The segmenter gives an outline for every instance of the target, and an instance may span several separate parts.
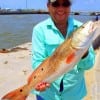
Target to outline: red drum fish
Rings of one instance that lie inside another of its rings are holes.
[[[41,63],[37,69],[33,71],[33,72],[29,77],[27,84],[26,84],[21,87],[10,92],[4,96],[3,96],[1,100],[26,100],[27,97],[32,90],[33,89],[35,89],[35,87],[38,83],[42,82],[46,82],[50,83],[52,82],[65,73],[71,70],[78,62],[84,54],[88,49],[90,45],[91,45],[93,41],[99,34],[95,34],[96,27],[95,26],[95,22],[91,21],[88,21],[72,33],[72,35],[67,39],[55,50],[53,54]]]

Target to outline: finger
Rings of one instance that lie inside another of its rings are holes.
[[[45,82],[44,81],[41,85],[40,83],[40,90],[42,91],[46,89],[47,87]]]
[[[42,91],[46,90],[46,88],[50,87],[50,84],[46,82],[42,82],[38,84],[37,85],[35,88],[37,91]]]
[[[46,87],[50,87],[50,84],[48,83],[46,83]]]
[[[46,86],[47,85],[43,82],[38,84],[36,84],[38,85],[34,88],[39,91],[45,90]]]
[[[40,90],[40,86],[38,84],[35,88],[35,90],[39,91]]]
[[[43,82],[40,86],[39,91],[45,91],[49,86],[50,88],[50,84],[45,82]]]

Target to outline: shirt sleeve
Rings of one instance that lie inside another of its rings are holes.
[[[93,67],[95,60],[95,53],[93,47],[91,46],[88,51],[88,54],[85,58],[81,59],[77,65],[78,70],[87,70]]]
[[[32,37],[32,68],[35,69],[40,65],[38,64],[41,64],[46,57],[45,46],[44,39],[45,41],[43,33],[41,28],[37,27],[36,26],[33,30]]]

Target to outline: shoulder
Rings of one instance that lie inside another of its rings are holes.
[[[33,27],[32,37],[33,36],[34,37],[38,37],[42,39],[43,38],[44,39],[46,34],[48,33],[48,27],[47,27],[50,22],[50,18],[49,18],[45,20],[40,22]]]
[[[79,28],[83,23],[81,21],[74,19],[73,20],[75,26],[76,24]]]
[[[34,29],[42,28],[46,28],[47,26],[50,22],[50,18],[48,18],[40,22],[34,26]]]
[[[68,35],[69,36],[70,36],[74,30],[75,30],[80,27],[83,23],[77,20],[72,17],[69,17],[68,20],[68,33],[67,31]]]
[[[69,22],[74,26],[79,27],[84,23],[72,17],[69,17]]]

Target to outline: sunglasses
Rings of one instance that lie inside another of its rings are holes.
[[[65,7],[69,7],[71,4],[72,3],[68,1],[61,4],[58,4],[60,3],[56,1],[52,3],[51,2],[52,7],[61,7],[59,6]]]

